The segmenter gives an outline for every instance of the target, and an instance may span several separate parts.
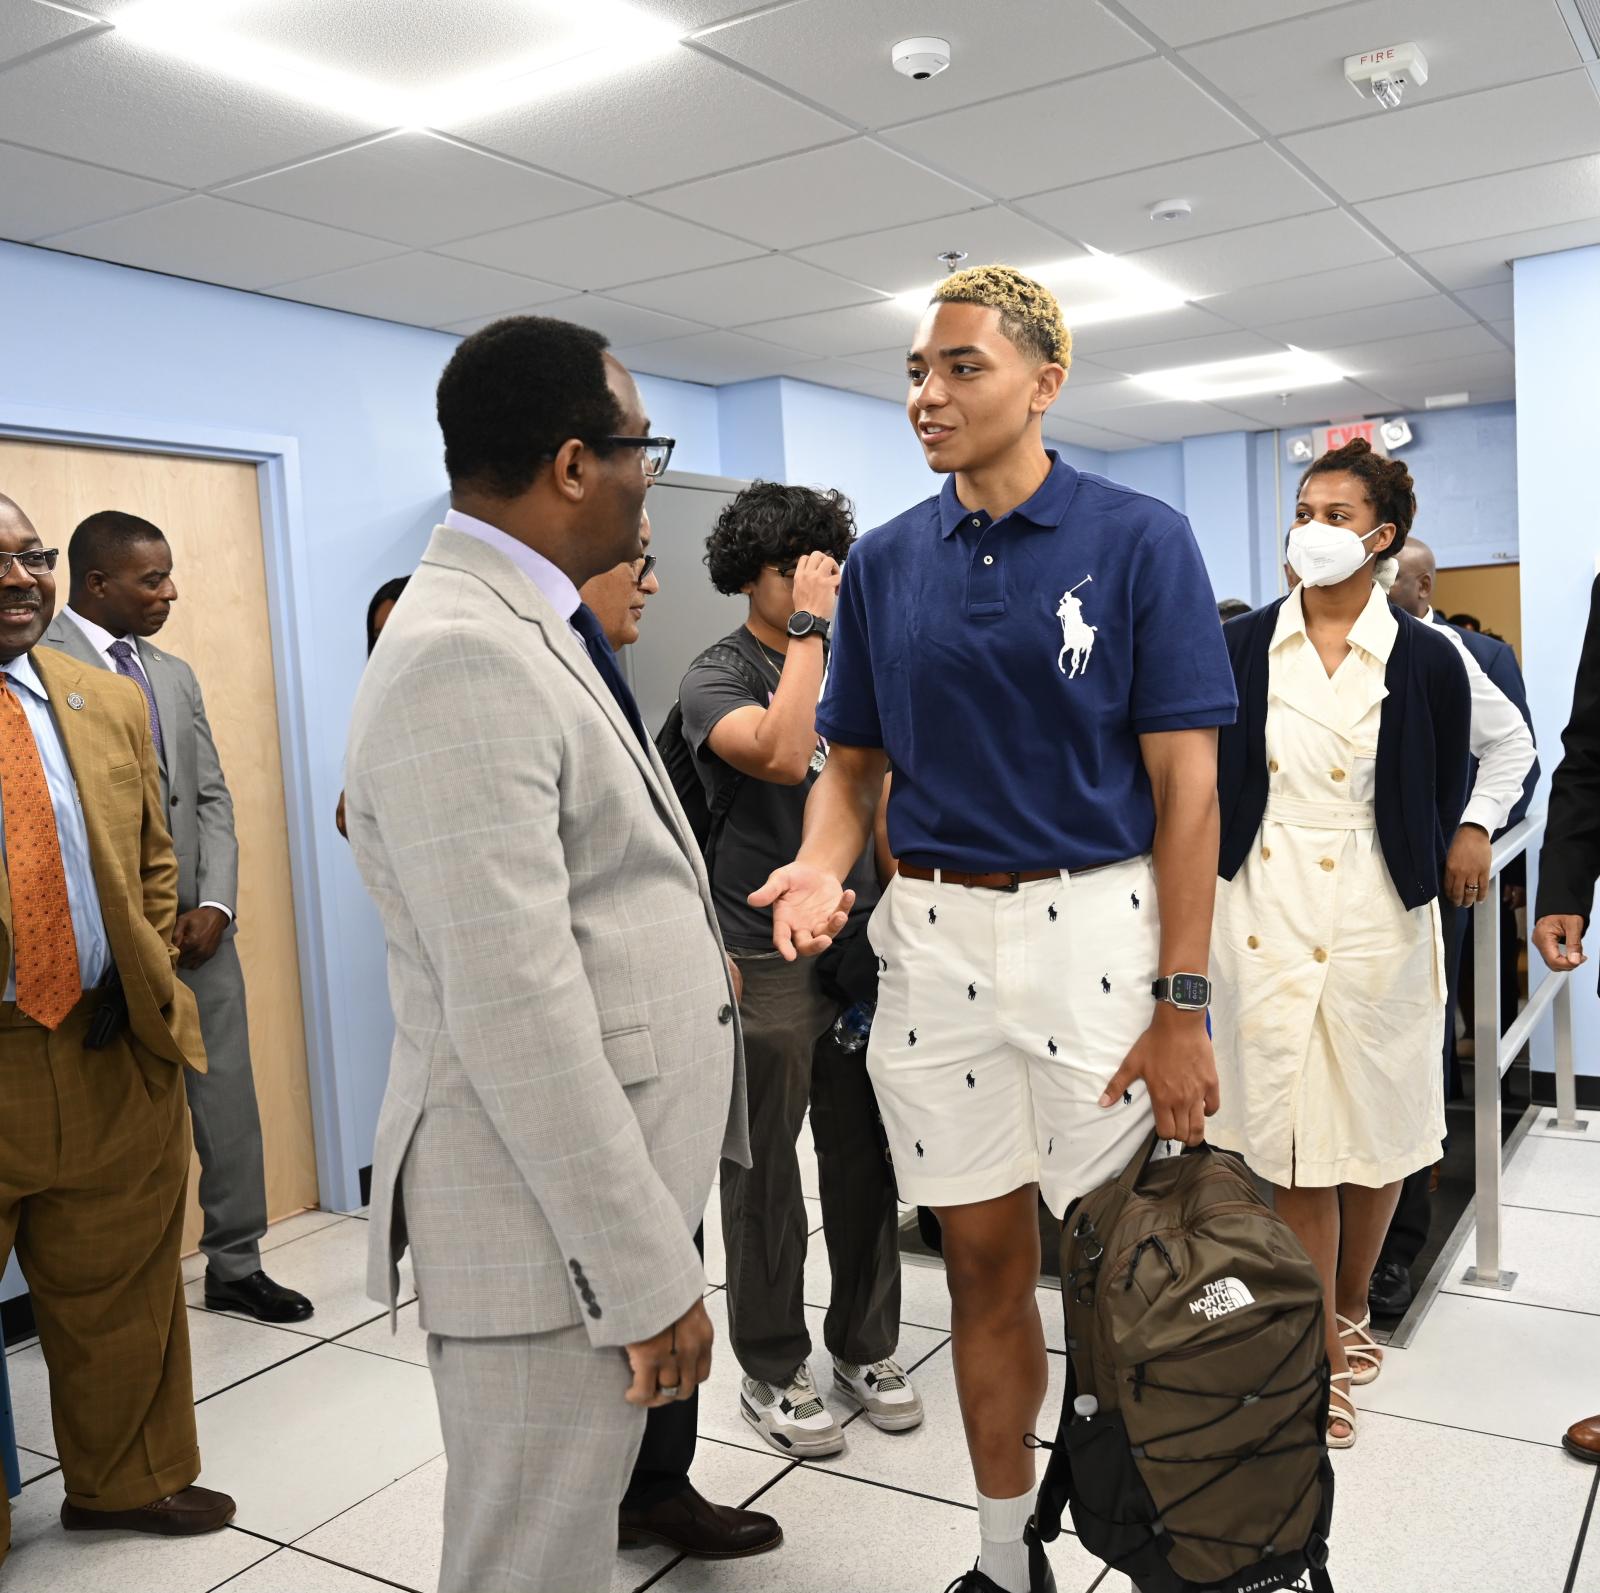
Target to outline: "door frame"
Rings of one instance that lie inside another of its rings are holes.
[[[324,927],[336,920],[336,904],[319,857],[319,828],[315,822],[303,661],[315,655],[311,607],[297,596],[310,591],[314,572],[303,507],[298,444],[296,437],[81,408],[30,406],[0,400],[0,439],[249,463],[256,467],[272,661],[276,694],[301,995],[319,1196],[323,1206],[350,1210],[358,1205],[357,1157],[335,1057],[330,990],[338,941]]]

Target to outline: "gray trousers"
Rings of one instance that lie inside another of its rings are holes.
[[[448,1463],[440,1593],[600,1593],[611,1586],[618,1545],[618,1512],[645,1429],[646,1411],[623,1400],[631,1378],[621,1349],[592,1349],[581,1325],[542,1334],[507,1338],[428,1337],[428,1357],[439,1407]]]
[[[226,935],[212,960],[197,969],[179,969],[179,976],[195,995],[210,1070],[204,1076],[184,1068],[195,1145],[201,1168],[197,1194],[205,1218],[200,1245],[211,1275],[222,1281],[235,1282],[261,1269],[260,1241],[268,1226],[262,1135],[250,1056],[244,981],[233,935]]]
[[[824,1236],[833,1279],[823,1335],[827,1350],[843,1361],[864,1365],[894,1354],[899,1337],[900,1273],[896,1187],[875,1127],[875,1106],[863,1052],[843,1053],[829,1034],[838,1009],[819,989],[815,962],[735,953],[745,987],[740,1012],[745,1042],[752,1168],[721,1163],[720,1200],[726,1256],[730,1347],[746,1374],[781,1386],[813,1348],[804,1313],[803,1280],[809,1230],[796,1148],[808,1103],[817,1153]]]

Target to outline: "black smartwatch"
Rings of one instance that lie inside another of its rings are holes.
[[[1206,976],[1190,973],[1177,973],[1154,980],[1151,994],[1157,1002],[1166,1002],[1183,1011],[1202,1011],[1208,1007],[1211,995],[1211,982]]]
[[[791,638],[800,639],[815,635],[826,642],[829,634],[829,621],[803,610],[791,615],[787,625],[787,633]]]

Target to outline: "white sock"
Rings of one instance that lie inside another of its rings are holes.
[[[1030,1593],[1028,1552],[1022,1536],[1034,1510],[1036,1490],[1031,1489],[1023,1495],[1008,1499],[993,1499],[978,1493],[978,1508],[981,1543],[979,1570],[1006,1593]]]

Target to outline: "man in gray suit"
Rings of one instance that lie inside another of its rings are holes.
[[[520,316],[487,326],[459,345],[440,379],[437,402],[453,503],[388,623],[360,684],[349,743],[345,810],[354,857],[384,922],[396,1034],[373,1162],[369,1288],[394,1308],[399,1254],[409,1245],[449,1462],[440,1593],[592,1593],[611,1584],[621,1501],[650,1409],[688,1397],[709,1372],[712,1330],[703,1306],[704,1271],[694,1243],[719,1153],[748,1166],[742,1060],[733,986],[697,846],[595,615],[580,603],[578,586],[640,552],[645,491],[670,454],[670,439],[651,438],[637,387],[597,333],[559,321]]]
[[[145,696],[162,778],[162,797],[179,865],[178,918],[174,934],[179,974],[195,995],[211,1071],[185,1073],[195,1144],[201,1167],[198,1195],[205,1218],[200,1247],[207,1258],[204,1299],[210,1309],[238,1311],[270,1323],[302,1322],[314,1313],[308,1298],[275,1282],[262,1270],[260,1241],[268,1226],[262,1139],[249,1047],[244,983],[235,945],[238,859],[232,804],[193,670],[182,660],[153,646],[176,598],[171,548],[158,526],[131,514],[109,509],[91,515],[75,529],[68,548],[71,579],[69,603],[53,620],[41,643],[134,680]]]

